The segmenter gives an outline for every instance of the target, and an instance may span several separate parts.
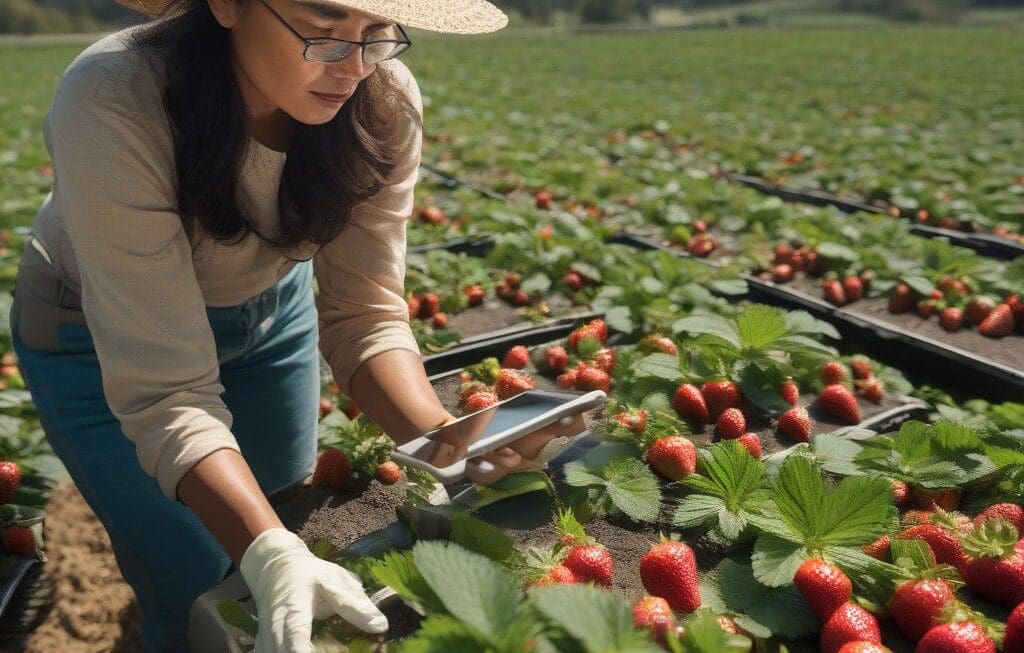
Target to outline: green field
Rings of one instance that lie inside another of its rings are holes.
[[[514,30],[500,36],[439,38],[419,32],[407,57],[425,95],[427,138],[446,133],[450,141],[425,150],[425,161],[438,161],[443,150],[453,150],[449,170],[511,185],[562,185],[567,194],[589,193],[588,180],[597,179],[607,153],[664,160],[670,152],[633,139],[611,147],[608,135],[656,129],[668,144],[687,144],[687,154],[666,165],[727,169],[858,196],[881,197],[906,207],[979,220],[987,229],[1004,223],[1018,232],[1024,219],[1021,178],[1024,174],[1024,71],[1024,41],[1017,30],[988,28],[885,28],[870,30],[713,30],[581,35],[557,31]],[[0,224],[25,224],[50,186],[40,127],[57,78],[82,45],[0,48],[7,68],[0,97],[2,184]]]

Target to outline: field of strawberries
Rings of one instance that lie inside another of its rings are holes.
[[[314,624],[316,651],[675,652],[1024,652],[1024,184],[1022,124],[1005,106],[1019,98],[1018,72],[990,69],[1001,89],[929,110],[931,99],[957,84],[970,90],[983,77],[935,44],[944,40],[975,49],[963,32],[913,32],[886,47],[929,52],[950,78],[941,89],[887,70],[870,44],[855,63],[842,55],[869,35],[809,31],[773,45],[780,69],[805,72],[808,55],[821,62],[783,102],[758,82],[752,59],[723,60],[715,53],[753,38],[734,33],[686,35],[686,55],[702,62],[688,82],[705,93],[654,89],[653,80],[685,80],[661,59],[680,44],[667,35],[577,37],[580,55],[571,65],[552,54],[562,45],[546,35],[452,44],[424,38],[409,65],[417,73],[427,109],[423,164],[409,227],[406,286],[410,320],[436,393],[453,414],[469,414],[533,389],[574,395],[601,389],[608,401],[575,421],[555,457],[489,484],[462,481],[442,487],[432,476],[390,460],[394,444],[337,386],[323,363],[319,461],[306,486],[270,499],[286,523],[319,555],[357,572],[392,624],[386,636],[373,641],[334,618]],[[42,522],[51,490],[66,474],[49,450],[4,332],[0,400],[0,508],[4,530],[0,630],[12,631],[27,600],[18,589],[32,564],[47,557]],[[210,597],[212,650],[250,651],[259,623],[244,590]],[[21,205],[7,203],[0,240],[0,308],[6,308],[25,231]],[[46,185],[46,163],[16,135],[7,135],[5,169],[29,193]],[[665,41],[638,50],[639,65],[655,74],[627,96],[604,91],[623,82],[611,54],[641,39]],[[829,73],[848,65],[873,67],[885,101],[829,82]],[[542,63],[570,68],[586,88],[547,85],[530,67]],[[479,87],[496,60],[506,62],[507,85],[486,92]],[[57,73],[73,51],[49,51]],[[955,147],[964,132],[977,137],[969,153]],[[599,106],[581,99],[587,93],[608,99]]]

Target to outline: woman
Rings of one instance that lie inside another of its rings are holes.
[[[422,104],[417,84],[407,67],[394,58],[410,45],[401,25],[452,33],[488,33],[506,25],[506,16],[484,0],[394,2],[388,0],[176,0],[177,5],[140,7],[162,19],[108,36],[83,51],[63,74],[43,126],[55,173],[55,186],[38,213],[19,271],[11,320],[16,353],[49,441],[110,536],[120,569],[139,600],[147,651],[187,651],[187,623],[192,600],[224,579],[235,563],[253,594],[261,623],[257,651],[310,651],[311,621],[337,613],[369,633],[385,630],[388,622],[367,598],[356,576],[314,557],[299,538],[285,529],[265,497],[303,481],[315,464],[319,386],[318,345],[342,390],[399,443],[451,420],[426,379],[404,301],[405,224],[411,213],[422,139]],[[530,463],[508,448],[476,463],[475,472],[499,475]]]

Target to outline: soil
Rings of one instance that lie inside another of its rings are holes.
[[[957,348],[981,358],[1000,363],[1018,370],[1024,370],[1024,339],[1016,334],[997,339],[982,336],[974,328],[948,332],[941,328],[936,315],[926,320],[914,312],[899,314],[893,314],[888,311],[888,299],[884,298],[866,298],[842,307],[841,311],[850,315],[882,322],[905,330],[914,335],[935,340],[948,346]],[[821,297],[820,287],[817,281],[801,277],[785,286],[817,298]]]
[[[23,651],[27,653],[132,653],[142,650],[141,633],[141,617],[132,591],[120,574],[106,531],[73,484],[67,481],[55,486],[45,512],[44,537],[47,559],[43,566],[43,573],[53,584],[53,605],[36,628],[26,636],[0,643],[0,652]]]
[[[450,316],[447,327],[460,334],[463,340],[516,326],[537,326],[538,323],[528,321],[523,315],[530,307],[515,307],[497,297],[488,297],[482,306],[465,310]],[[550,317],[554,319],[591,311],[587,306],[574,306],[569,299],[560,294],[554,294],[545,299],[550,309]]]
[[[308,546],[313,546],[317,540],[326,539],[341,550],[360,537],[380,529],[395,521],[397,508],[403,503],[406,493],[405,483],[401,482],[388,486],[373,480],[363,493],[353,490],[342,492],[324,487],[302,486],[271,496],[270,501],[285,527],[299,535]]]

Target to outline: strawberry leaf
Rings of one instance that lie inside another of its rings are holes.
[[[437,541],[419,541],[413,546],[412,555],[416,567],[425,581],[436,594],[448,613],[470,626],[490,641],[500,639],[519,616],[521,597],[519,590],[510,584],[498,565],[484,556],[467,551],[452,543]]]
[[[629,368],[632,375],[638,379],[645,378],[652,378],[672,382],[679,382],[684,377],[679,367],[679,357],[659,352],[648,355],[633,362]]]
[[[770,587],[779,587],[791,583],[799,566],[811,555],[808,549],[798,543],[780,538],[770,533],[763,533],[757,538],[751,558],[753,572],[758,581]]]
[[[684,624],[683,649],[689,653],[745,653],[751,650],[751,641],[745,637],[728,633],[724,631],[719,623],[717,615],[709,609],[703,608],[695,612]]]
[[[817,618],[792,583],[774,587],[763,584],[756,579],[751,566],[727,559],[718,567],[718,579],[721,596],[730,610],[746,614],[750,619],[770,632],[765,638],[776,635],[789,639],[796,639],[814,634],[818,628]]]
[[[427,612],[439,612],[444,610],[443,604],[417,568],[411,551],[398,552],[394,551],[385,553],[381,561],[373,565],[372,573],[378,582],[393,589],[404,598],[419,603]]]
[[[685,332],[694,336],[705,335],[727,347],[739,351],[743,346],[738,333],[733,323],[718,315],[696,313],[679,320],[673,324],[673,330],[677,333]]]
[[[251,637],[256,639],[258,632],[258,623],[248,611],[246,607],[241,602],[233,600],[223,600],[216,603],[216,609],[221,619],[227,624],[241,630]]]
[[[442,614],[431,614],[420,625],[414,635],[402,641],[402,650],[407,653],[478,653],[485,645],[485,641],[467,625],[450,616]]]
[[[785,318],[782,312],[775,308],[763,305],[753,305],[739,315],[736,321],[736,330],[743,350],[762,350],[775,341],[787,334],[788,330]]]
[[[576,487],[596,487],[600,489],[601,496],[623,513],[637,521],[652,523],[657,521],[661,502],[661,489],[657,478],[651,470],[638,459],[632,456],[622,456],[597,465],[588,460],[576,461],[567,464],[563,467],[567,484]]]
[[[538,610],[580,644],[587,653],[658,653],[661,649],[647,637],[645,633],[633,627],[630,605],[619,595],[590,586],[575,585],[542,587],[531,589],[528,594]]]

